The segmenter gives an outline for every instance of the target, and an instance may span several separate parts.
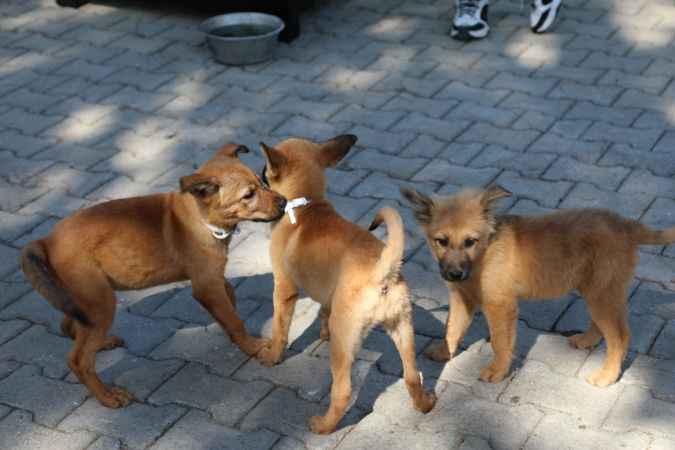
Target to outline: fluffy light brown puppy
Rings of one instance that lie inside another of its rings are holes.
[[[590,348],[597,345],[604,336],[607,343],[607,355],[603,367],[586,378],[589,383],[603,387],[613,383],[619,378],[622,362],[626,355],[630,337],[627,321],[627,289],[638,261],[638,245],[666,245],[675,242],[675,227],[661,231],[655,231],[638,222],[624,218],[610,211],[597,209],[571,209],[536,217],[494,214],[493,209],[496,200],[512,195],[497,185],[486,189],[465,189],[456,195],[433,199],[414,190],[402,190],[403,196],[412,203],[417,220],[425,233],[431,250],[438,262],[442,276],[448,282],[450,310],[445,342],[426,351],[427,356],[438,361],[450,359],[455,354],[476,310],[482,308],[488,323],[494,356],[490,365],[481,370],[480,380],[498,382],[508,374],[512,360],[518,314],[517,299],[557,298],[575,288],[585,297],[592,324],[587,331],[570,337],[569,342],[576,348]]]
[[[249,336],[237,313],[233,287],[223,279],[230,234],[241,220],[272,221],[282,216],[286,199],[264,187],[256,174],[238,159],[237,153],[249,151],[241,145],[229,144],[219,151],[195,173],[180,179],[181,191],[109,201],[77,212],[56,224],[50,235],[28,244],[23,250],[21,260],[23,271],[36,290],[53,306],[66,314],[60,328],[75,340],[75,346],[68,358],[68,365],[78,378],[104,406],[115,408],[127,405],[133,396],[123,389],[105,386],[95,372],[95,356],[97,351],[124,345],[120,338],[106,335],[114,319],[116,307],[115,290],[139,289],[190,279],[194,296],[211,314],[245,353],[255,355],[268,341]]]
[[[272,346],[259,352],[258,357],[263,364],[271,365],[281,361],[287,343],[290,323],[300,288],[321,304],[322,338],[330,339],[332,382],[330,407],[325,415],[310,418],[310,429],[317,433],[331,433],[343,416],[351,396],[351,366],[364,338],[373,326],[381,323],[395,343],[403,363],[404,378],[415,408],[426,413],[434,406],[435,394],[425,392],[416,365],[409,291],[399,272],[404,248],[404,233],[401,218],[395,210],[385,207],[375,217],[371,230],[385,220],[389,236],[386,246],[366,230],[342,218],[325,198],[325,168],[336,165],[347,153],[357,139],[351,135],[342,135],[321,144],[301,139],[289,139],[272,148],[262,144],[267,163],[262,177],[268,181],[271,188],[285,196],[291,207],[294,199],[305,197],[310,203],[296,208],[273,226],[270,251],[274,275],[274,311]]]

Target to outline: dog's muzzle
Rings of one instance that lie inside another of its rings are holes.
[[[470,267],[463,268],[461,271],[456,268],[449,268],[439,264],[441,274],[444,279],[451,282],[457,282],[466,281],[470,277],[471,271]]]

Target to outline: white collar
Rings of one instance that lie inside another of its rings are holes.
[[[289,216],[291,224],[296,224],[297,221],[294,209],[299,207],[304,206],[310,203],[309,199],[305,197],[301,197],[288,201],[285,207],[285,211]]]
[[[204,222],[204,224],[208,229],[211,233],[214,238],[220,240],[226,239],[231,235],[237,230],[236,226],[229,231],[219,227]]]

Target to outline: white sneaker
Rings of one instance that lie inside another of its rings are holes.
[[[489,26],[487,22],[489,0],[456,0],[456,9],[451,30],[451,37],[458,40],[467,41],[486,37],[489,31]]]
[[[562,0],[533,0],[531,6],[530,25],[533,32],[538,33],[542,33],[548,30],[554,24],[562,4]]]

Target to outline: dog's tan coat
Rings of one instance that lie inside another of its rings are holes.
[[[274,275],[274,309],[272,345],[259,353],[260,362],[269,365],[280,361],[287,343],[289,326],[300,287],[321,305],[322,339],[330,338],[332,383],[330,408],[324,417],[316,416],[309,421],[312,431],[319,433],[332,432],[344,414],[351,395],[351,367],[363,339],[373,326],[381,323],[393,339],[403,362],[405,382],[416,409],[427,413],[435,404],[435,396],[424,391],[416,366],[410,302],[408,289],[399,272],[404,243],[403,225],[398,213],[390,208],[383,208],[375,219],[373,227],[385,220],[390,238],[386,247],[370,233],[340,217],[325,198],[325,168],[337,164],[356,141],[355,136],[341,136],[321,144],[299,139],[285,140],[274,149],[262,145],[268,162],[265,171],[271,187],[289,199],[308,196],[310,204],[296,210],[297,223],[292,225],[287,215],[273,227],[270,252]]]
[[[498,383],[508,374],[512,360],[518,314],[517,299],[535,299],[559,297],[576,288],[584,297],[591,317],[591,325],[587,331],[570,337],[570,343],[577,348],[592,348],[604,337],[607,343],[607,356],[603,366],[586,380],[595,386],[606,386],[615,382],[620,375],[621,364],[627,353],[630,337],[627,319],[627,290],[637,263],[639,245],[666,245],[675,242],[675,228],[655,232],[644,225],[606,210],[594,209],[564,210],[537,217],[507,215],[498,216],[493,213],[494,201],[511,194],[495,185],[487,190],[467,189],[456,195],[433,199],[413,190],[403,190],[403,194],[414,206],[417,219],[425,233],[430,247],[448,283],[450,294],[450,311],[445,342],[427,350],[427,355],[436,360],[447,360],[455,354],[476,310],[482,309],[489,324],[491,342],[495,355],[490,365],[481,371],[480,379]]]
[[[249,335],[237,313],[233,287],[223,279],[230,237],[217,240],[206,227],[206,223],[232,231],[241,220],[274,220],[282,215],[285,201],[280,195],[265,188],[257,176],[237,158],[237,154],[248,149],[231,143],[222,149],[196,172],[181,179],[181,191],[109,201],[79,211],[57,223],[49,236],[27,244],[22,253],[22,269],[31,283],[51,304],[65,313],[61,329],[75,340],[75,346],[68,358],[69,367],[104,406],[116,408],[127,405],[132,396],[123,389],[105,386],[95,372],[95,356],[97,351],[123,345],[123,340],[106,334],[113,322],[116,308],[115,290],[138,289],[190,279],[194,297],[205,307],[239,347],[249,355],[255,355],[267,342]]]

